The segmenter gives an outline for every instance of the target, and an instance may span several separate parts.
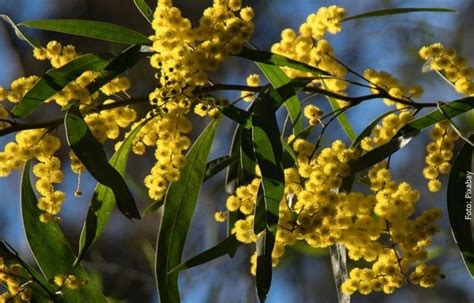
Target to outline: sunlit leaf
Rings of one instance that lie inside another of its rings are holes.
[[[279,215],[279,205],[284,193],[284,175],[281,163],[283,155],[283,147],[280,139],[281,135],[279,129],[276,117],[276,111],[279,105],[273,101],[271,91],[274,89],[267,86],[260,93],[255,101],[252,119],[252,138],[256,159],[261,172],[261,189],[258,194],[264,198],[257,197],[260,207],[263,203],[265,211],[265,216],[260,215],[253,219],[262,221],[254,223],[255,229],[260,230],[263,225],[265,229],[257,241],[257,260],[256,279],[257,293],[261,302],[264,302],[271,285],[272,269],[272,252],[274,244]]]
[[[180,264],[185,241],[194,212],[199,193],[204,176],[206,167],[206,162],[219,121],[220,120],[213,120],[200,135],[187,154],[185,164],[181,171],[181,176],[179,180],[170,184],[169,188],[166,195],[160,229],[158,237],[156,253],[156,276],[160,298],[161,302],[175,303],[180,302],[178,284],[178,272],[167,273]]]
[[[243,243],[236,239],[235,235],[232,235],[227,238],[215,246],[210,248],[203,252],[182,263],[170,271],[171,273],[191,268],[211,261],[227,254],[234,254],[237,249]]]
[[[145,0],[134,0],[134,4],[135,4],[137,8],[140,12],[150,24],[153,20],[153,12],[149,5],[147,4]]]
[[[391,141],[368,152],[351,164],[352,172],[356,172],[370,167],[378,163],[404,147],[416,136],[424,129],[448,118],[452,118],[462,114],[474,108],[474,97],[467,97],[465,98],[446,103],[440,106],[441,110],[437,109],[409,123],[400,129],[391,140]]]
[[[207,163],[203,182],[214,176],[223,170],[227,167],[233,164],[238,162],[239,159],[236,157],[232,157],[227,155],[215,159]]]
[[[58,300],[59,298],[55,294],[55,289],[51,286],[46,278],[42,274],[38,272],[33,268],[21,259],[16,251],[12,251],[12,247],[5,241],[0,239],[0,258],[2,258],[4,263],[8,265],[13,264],[20,264],[25,270],[15,275],[19,276],[22,280],[30,280],[33,282],[28,285],[32,290],[32,301],[36,302],[47,303],[51,302],[52,299]]]
[[[121,175],[108,161],[103,146],[93,135],[80,113],[78,105],[75,104],[70,107],[65,116],[64,121],[67,139],[69,145],[79,159],[87,169],[90,174],[100,183],[108,187],[113,191],[118,208],[124,215],[131,219],[133,218],[140,219],[140,214],[135,203],[133,195]]]
[[[261,63],[282,67],[289,67],[298,70],[312,73],[316,75],[325,76],[331,75],[325,71],[302,62],[291,59],[281,55],[276,54],[271,52],[259,50],[255,50],[244,48],[237,56],[256,62]]]
[[[75,19],[44,19],[40,20],[34,20],[21,22],[19,25],[38,29],[57,32],[96,39],[125,44],[130,44],[149,45],[151,42],[146,36],[134,30],[120,25],[99,21]]]
[[[347,116],[343,111],[342,113],[338,113],[337,119],[346,134],[351,141],[353,141],[356,137],[356,135],[353,129],[348,120]],[[336,99],[332,97],[328,96],[326,96],[327,99],[330,104],[333,111],[336,111],[341,110],[341,107]]]
[[[101,74],[88,88],[89,93],[93,93],[124,71],[136,64],[139,59],[143,58],[143,54],[139,52],[140,46],[132,46],[127,49],[118,55],[110,54],[86,54],[75,59],[61,67],[47,71],[43,77],[37,81],[35,85],[30,89],[22,99],[20,103],[13,108],[12,113],[15,117],[23,118],[27,116],[31,113],[41,104],[61,90],[67,85],[81,75],[86,71],[92,71],[101,72]]]
[[[16,24],[9,16],[4,14],[0,14],[0,18],[1,18],[11,26],[14,30],[18,38],[27,42],[31,47],[36,48],[40,48],[41,44],[37,41],[29,36],[20,29]]]
[[[422,12],[443,13],[458,13],[455,9],[441,8],[425,8],[419,7],[417,8],[395,8],[379,10],[372,11],[357,15],[348,17],[342,20],[343,21],[373,17],[377,17],[394,15],[412,13]]]
[[[31,185],[30,176],[30,162],[26,162],[23,172],[21,190],[21,206],[23,222],[27,240],[33,255],[42,272],[48,279],[52,279],[59,274],[73,274],[82,280],[87,281],[86,285],[76,290],[64,289],[62,291],[64,295],[65,302],[79,303],[88,302],[107,302],[106,298],[100,292],[84,269],[80,266],[73,266],[75,258],[67,240],[64,236],[58,224],[53,222],[45,223],[40,222],[39,219],[41,212],[37,207],[37,199]]]
[[[89,249],[102,233],[111,216],[116,203],[114,192],[109,187],[99,183],[96,187],[93,195],[86,219],[83,226],[79,243],[79,251],[77,259],[75,263],[77,264],[81,259],[87,250]],[[119,148],[111,158],[109,162],[111,166],[115,168],[123,177],[126,171],[128,156],[131,150],[132,144],[135,137],[143,126],[151,120],[147,118],[134,128],[120,146]]]
[[[284,85],[290,82],[291,80],[280,67],[264,63],[257,63],[257,65],[262,71],[275,89]],[[293,135],[301,131],[303,127],[303,121],[301,104],[298,96],[294,95],[285,102],[285,107],[286,107],[292,123],[293,127]]]

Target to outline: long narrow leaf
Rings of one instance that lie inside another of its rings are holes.
[[[457,13],[457,11],[453,9],[443,8],[424,8],[418,7],[420,8],[395,8],[379,10],[368,12],[361,14],[345,18],[343,21],[347,21],[352,20],[373,17],[378,17],[385,16],[402,14],[411,13],[422,12],[443,13]]]
[[[133,195],[121,175],[114,167],[110,165],[102,145],[94,136],[83,119],[83,118],[76,103],[70,107],[65,116],[64,121],[68,144],[90,173],[98,182],[108,187],[113,191],[116,201],[118,207],[121,212],[130,219],[134,218],[139,219],[140,214],[135,203]]]
[[[474,108],[474,97],[467,97],[462,99],[457,100],[444,104],[440,106],[441,110],[437,109],[428,114],[413,121],[401,128],[389,142],[370,151],[351,164],[352,172],[361,171],[383,160],[405,146],[424,129],[436,123],[462,114]]]
[[[113,210],[116,204],[116,201],[114,193],[109,187],[99,183],[96,187],[91,202],[82,230],[79,243],[79,252],[75,264],[78,264],[85,253],[89,249],[102,233],[111,216]],[[127,137],[116,152],[109,161],[110,165],[116,169],[123,177],[126,171],[128,156],[130,152],[134,138],[145,124],[149,122],[149,119],[146,119],[137,126],[133,130]]]
[[[473,199],[474,167],[474,149],[469,143],[465,143],[457,156],[453,164],[449,179],[447,193],[447,207],[452,231],[467,269],[470,273],[472,278],[474,278],[474,243],[473,232],[474,230],[472,210]]]
[[[171,270],[170,273],[180,271],[194,267],[211,261],[227,254],[235,253],[238,247],[244,244],[236,239],[235,235],[232,235],[227,238],[215,246],[210,248],[203,252],[182,263]]]
[[[134,30],[120,25],[104,22],[91,20],[71,19],[44,19],[40,20],[24,21],[18,25],[44,30],[51,31],[80,36],[113,42],[127,44],[149,45],[151,42],[146,36]]]
[[[360,143],[363,139],[371,135],[372,131],[378,124],[381,120],[390,114],[399,110],[395,109],[384,113],[372,121],[354,140],[350,146],[362,154],[362,149]],[[342,179],[342,184],[340,188],[340,192],[350,192],[353,184],[355,180],[356,171],[353,171],[350,175]]]
[[[225,185],[226,183],[226,190],[228,194],[234,194],[237,187],[250,182],[255,176],[255,169],[256,163],[251,137],[251,132],[240,125],[238,125],[235,132],[232,140],[230,156],[238,159],[238,161],[228,167],[226,174]],[[229,212],[227,223],[227,237],[231,237],[234,226],[237,221],[245,217],[239,211]],[[227,253],[231,258],[235,255],[235,251],[231,251]]]
[[[27,42],[31,47],[36,48],[40,48],[41,44],[37,41],[29,36],[20,29],[16,24],[9,16],[4,14],[0,14],[0,18],[1,18],[11,26],[14,30],[18,38]]]
[[[29,285],[32,290],[32,302],[48,303],[52,300],[56,300],[60,299],[55,294],[55,289],[52,287],[44,276],[29,265],[20,258],[16,251],[12,251],[12,247],[5,241],[0,239],[0,256],[6,264],[20,264],[25,269],[24,272],[18,273],[17,274],[22,280],[27,281],[33,281]]]
[[[263,222],[254,222],[255,230],[260,230],[263,225],[265,229],[257,241],[257,259],[256,282],[258,296],[261,302],[264,302],[271,285],[272,269],[272,252],[274,245],[279,215],[279,205],[284,193],[284,174],[281,164],[283,153],[283,147],[280,139],[281,135],[279,129],[276,117],[276,109],[278,108],[273,101],[270,92],[274,89],[267,86],[260,93],[255,102],[255,106],[252,117],[252,139],[257,163],[261,171],[261,186],[262,190],[258,192],[263,198],[265,212],[265,216],[260,215],[254,218]],[[255,211],[261,213],[262,200]]]
[[[134,3],[137,8],[143,16],[149,23],[152,23],[153,19],[153,12],[150,7],[146,2],[145,0],[134,0]]]
[[[23,118],[30,114],[41,104],[61,90],[67,85],[81,75],[86,71],[92,71],[101,72],[101,75],[88,87],[88,91],[92,93],[96,91],[105,84],[135,64],[144,56],[140,51],[140,46],[132,46],[118,55],[108,54],[88,54],[78,57],[60,68],[48,70],[45,74],[26,94],[22,99],[20,103],[13,108],[12,113],[15,117]]]
[[[290,82],[291,80],[284,72],[280,67],[272,65],[265,63],[257,63],[257,65],[262,71],[275,89],[284,85]],[[290,116],[291,121],[293,126],[293,134],[299,133],[303,127],[302,110],[300,101],[298,96],[294,95],[285,102],[285,106]]]
[[[349,122],[345,113],[339,113],[337,117],[337,119],[346,134],[351,141],[355,141],[356,135],[352,127]],[[341,109],[340,105],[336,99],[332,97],[326,96],[327,99],[330,104],[333,111],[336,111]]]
[[[204,181],[206,181],[223,170],[227,167],[233,164],[238,162],[238,158],[237,157],[233,157],[226,155],[228,156],[224,156],[220,157],[208,162],[206,166],[205,174],[203,182]]]
[[[107,302],[106,298],[103,296],[94,284],[91,278],[81,266],[73,267],[75,257],[70,247],[59,226],[55,222],[43,223],[38,220],[41,212],[37,207],[37,199],[31,185],[30,176],[30,162],[28,161],[25,165],[22,178],[21,195],[21,205],[23,224],[28,242],[33,255],[44,275],[49,279],[53,279],[56,275],[61,274],[65,275],[72,274],[82,280],[87,281],[86,285],[76,290],[64,289],[63,292],[65,301],[74,303],[93,302]]]
[[[261,233],[263,234],[257,239],[256,247],[257,261],[256,283],[257,287],[257,294],[259,299],[262,303],[266,301],[266,298],[271,286],[272,274],[272,253],[275,241],[275,235],[267,229]]]
[[[168,272],[180,264],[185,241],[194,212],[199,193],[204,176],[206,167],[206,162],[219,121],[214,119],[201,134],[189,151],[186,157],[186,163],[181,172],[181,177],[178,181],[171,183],[166,195],[162,219],[157,243],[156,254],[156,276],[159,293],[160,301],[170,303],[176,303],[180,302],[178,284],[178,272],[168,274]]]
[[[288,67],[302,71],[312,73],[316,75],[325,76],[331,75],[325,71],[302,62],[291,59],[284,56],[269,52],[265,51],[248,49],[249,48],[244,48],[237,56],[256,62],[271,65],[283,67]]]

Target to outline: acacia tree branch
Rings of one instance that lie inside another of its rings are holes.
[[[329,90],[314,86],[304,88],[303,91],[313,93],[315,93],[338,99],[349,103],[349,106],[352,107],[368,100],[381,99],[387,99],[397,103],[409,106],[418,110],[424,108],[438,106],[438,103],[416,103],[406,99],[399,98],[392,96],[386,91],[379,92],[381,93],[358,96],[347,96],[333,92]],[[43,122],[29,123],[14,123],[10,126],[1,130],[0,131],[0,137],[12,133],[23,130],[45,128],[55,128],[59,126],[63,123],[63,117]],[[256,87],[244,85],[226,84],[217,83],[210,86],[196,88],[194,92],[198,94],[227,90],[228,91],[240,91],[257,92],[261,90],[264,86],[256,86]],[[86,114],[108,110],[120,107],[144,104],[149,104],[149,99],[146,97],[142,97],[138,98],[133,98],[103,105],[87,107],[82,113]]]

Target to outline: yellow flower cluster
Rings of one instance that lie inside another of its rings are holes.
[[[373,149],[390,141],[397,131],[409,122],[415,118],[409,110],[405,110],[400,112],[400,114],[391,113],[381,119],[381,123],[375,126],[371,131],[371,136],[366,137],[361,140],[361,147],[364,151],[368,151]]]
[[[36,48],[33,50],[33,54],[36,59],[41,61],[44,60],[49,60],[53,68],[58,68],[66,64],[77,57],[78,55],[73,45],[68,45],[64,46],[57,41],[49,41],[45,48]]]
[[[248,86],[253,87],[258,87],[260,84],[260,76],[257,74],[251,74],[246,78],[246,82]],[[252,101],[255,94],[251,92],[247,91],[242,91],[241,94],[241,98],[245,101],[249,102]]]
[[[85,171],[85,167],[72,150],[70,150],[69,153],[69,158],[71,169],[74,173],[79,175]]]
[[[410,86],[406,86],[402,85],[398,79],[389,73],[384,71],[378,72],[372,69],[366,69],[364,72],[364,78],[367,79],[372,86],[371,91],[374,95],[381,92],[376,88],[381,88],[388,92],[390,96],[401,99],[418,98],[422,96],[423,92],[423,88],[418,85]],[[388,106],[396,104],[397,109],[407,108],[407,105],[401,103],[397,103],[387,98],[382,99]]]
[[[28,285],[27,281],[21,278],[22,272],[24,272],[24,268],[18,263],[8,264],[5,261],[1,256],[0,259],[0,283],[3,287],[5,291],[0,294],[0,303],[12,302],[17,303],[30,302],[32,294],[32,289]]]
[[[9,175],[12,171],[20,168],[26,161],[34,158],[39,161],[34,167],[33,172],[39,179],[36,183],[36,189],[41,196],[38,202],[38,208],[44,212],[39,219],[44,222],[50,222],[54,217],[59,212],[65,197],[64,193],[60,191],[54,190],[53,184],[62,182],[63,174],[60,168],[60,160],[53,155],[60,147],[61,143],[59,139],[51,134],[47,133],[45,129],[32,129],[18,132],[16,136],[16,142],[10,142],[5,145],[4,151],[0,152],[0,176],[4,177]]]
[[[130,89],[131,85],[129,78],[125,76],[118,76],[100,88],[101,92],[103,92],[105,95],[110,96],[121,92],[125,92]]]
[[[322,248],[339,243],[347,247],[349,257],[353,260],[363,260],[371,264],[370,268],[354,269],[349,280],[344,283],[343,290],[348,294],[358,291],[365,295],[375,290],[390,293],[407,282],[412,265],[427,258],[427,248],[431,243],[431,238],[436,231],[436,222],[440,215],[439,209],[431,209],[414,218],[415,204],[419,198],[419,192],[405,182],[399,183],[392,180],[391,175],[384,162],[373,167],[368,174],[372,193],[367,195],[359,192],[338,193],[343,178],[350,174],[349,163],[358,157],[356,151],[348,148],[340,141],[336,141],[329,147],[324,149],[318,154],[313,155],[314,145],[303,139],[295,139],[292,147],[297,154],[297,168],[285,168],[285,196],[280,203],[280,212],[275,246],[272,255],[273,266],[276,266],[286,247],[301,239],[312,247]],[[226,201],[226,210],[233,212],[238,210],[247,217],[237,221],[232,231],[238,240],[244,243],[251,243],[256,241],[259,235],[255,235],[253,229],[253,214],[260,181],[258,177],[249,184],[240,187]],[[409,281],[422,281],[424,286],[440,277],[433,270],[421,273],[419,269]],[[251,272],[255,271],[255,255],[251,260],[252,265]]]
[[[98,141],[103,142],[109,139],[113,140],[118,138],[121,128],[127,128],[136,118],[136,112],[132,109],[128,107],[118,107],[113,109],[87,114],[84,119],[90,129]],[[80,102],[81,108],[96,101],[100,96],[99,91],[91,94],[88,89],[88,85],[94,82],[100,73],[92,71],[86,71],[76,79],[67,85],[60,91],[46,101],[49,102],[53,101],[63,108],[71,102]],[[71,45],[64,46],[60,43],[56,41],[50,41],[45,48],[34,48],[34,56],[39,60],[49,60],[52,66],[56,68],[60,67],[78,57],[75,47]],[[124,76],[118,76],[100,88],[100,92],[107,96],[111,96],[122,92],[125,93],[131,87],[130,80]],[[84,166],[71,151],[70,154],[70,162],[72,171],[79,174],[85,170]],[[105,105],[117,102],[115,100],[107,99],[102,103]]]
[[[190,139],[184,135],[190,132],[192,128],[191,122],[185,117],[180,109],[176,108],[165,115],[152,120],[142,132],[145,136],[140,136],[142,144],[156,147],[155,153],[156,162],[152,168],[150,174],[146,176],[144,182],[149,191],[150,198],[157,200],[161,199],[164,195],[169,182],[177,181],[180,177],[180,170],[184,163],[184,153],[191,145]],[[136,145],[133,151],[137,151]]]
[[[10,123],[6,120],[8,120],[9,114],[8,110],[1,104],[0,105],[0,130],[4,129],[10,126]],[[2,98],[1,94],[0,96],[0,100]]]
[[[137,153],[145,153],[145,146],[156,146],[155,155],[157,160],[150,173],[145,179],[145,184],[149,190],[149,196],[153,199],[158,200],[162,198],[169,182],[178,180],[180,176],[180,169],[184,163],[183,152],[190,147],[190,139],[184,135],[191,131],[192,127],[191,123],[186,116],[193,107],[196,114],[215,118],[219,113],[218,107],[223,105],[227,101],[219,100],[201,100],[195,104],[197,98],[193,96],[194,88],[207,84],[208,72],[216,70],[226,55],[239,53],[243,44],[251,35],[253,31],[253,12],[251,8],[241,8],[241,2],[236,0],[229,1],[221,0],[215,0],[212,7],[206,9],[199,21],[199,27],[193,28],[189,19],[183,17],[179,9],[173,5],[171,0],[159,0],[152,24],[155,34],[149,38],[153,41],[152,49],[155,53],[150,59],[150,64],[157,69],[158,86],[149,96],[150,102],[155,108],[157,118],[150,121],[141,131],[134,143],[133,150]]]
[[[54,277],[54,282],[57,286],[61,288],[65,288],[73,290],[79,289],[87,284],[87,281],[82,280],[77,277],[78,276],[72,275],[65,275],[59,274]]]
[[[118,138],[120,132],[120,128],[127,128],[132,122],[136,120],[136,112],[132,108],[123,106],[108,110],[104,110],[97,113],[92,113],[85,116],[84,120],[88,125],[91,131],[98,141],[103,142],[108,139],[113,140]],[[103,105],[112,104],[116,101],[109,99],[104,101]]]
[[[203,117],[207,116],[212,119],[214,119],[220,116],[221,112],[221,108],[227,106],[228,104],[228,100],[224,98],[206,98],[208,99],[200,100],[200,102],[194,106],[194,113],[199,116]]]
[[[273,266],[277,266],[279,259],[283,256],[285,246],[292,245],[298,240],[304,240],[309,244],[315,247],[326,247],[335,243],[337,238],[332,233],[336,214],[335,205],[337,198],[335,191],[341,186],[341,178],[347,176],[350,172],[348,163],[355,158],[354,151],[347,149],[342,141],[335,141],[331,147],[325,149],[311,160],[314,145],[302,139],[296,139],[292,145],[298,154],[298,168],[291,168],[285,169],[285,196],[280,203],[279,211],[280,213],[275,245],[272,255]],[[235,195],[229,196],[226,202],[227,211],[234,211],[239,210],[248,217],[237,221],[232,231],[240,242],[247,243],[255,242],[257,238],[253,231],[253,212],[260,183],[260,179],[256,178],[249,184],[237,188]]]
[[[61,163],[58,157],[51,156],[50,158],[45,157],[42,161],[36,164],[33,168],[33,174],[39,178],[36,182],[36,189],[41,196],[38,202],[38,208],[44,212],[40,217],[40,221],[45,222],[49,222],[53,220],[59,220],[59,218],[55,217],[60,211],[65,198],[65,194],[59,190],[55,190],[53,184],[63,182],[64,175],[61,169]]]
[[[335,59],[334,52],[330,43],[323,38],[326,32],[335,34],[341,30],[341,20],[345,17],[345,12],[343,8],[334,5],[329,7],[321,7],[316,14],[309,15],[305,23],[300,26],[299,33],[289,28],[282,31],[281,36],[281,41],[273,45],[271,49],[272,52],[278,54],[306,63],[330,73],[334,78],[313,81],[312,85],[319,85],[331,91],[343,94],[348,85],[342,79],[347,75],[347,70]],[[305,77],[314,77],[313,73],[304,72],[294,69],[285,67],[284,70],[290,78]],[[345,104],[345,101],[340,101],[341,105]]]
[[[13,81],[10,86],[10,89],[6,89],[0,86],[0,101],[7,100],[12,103],[18,103],[32,86],[37,82],[38,78],[37,76],[30,76],[28,77],[21,77]]]
[[[151,65],[159,70],[158,76],[160,85],[155,92],[158,103],[166,102],[166,98],[181,93],[190,93],[194,87],[207,84],[207,72],[216,70],[222,60],[229,54],[239,53],[244,42],[249,38],[253,31],[253,25],[252,21],[253,15],[251,7],[241,9],[239,1],[215,0],[212,7],[205,10],[197,28],[193,28],[189,19],[182,17],[180,10],[172,5],[172,0],[159,0],[152,25],[156,33],[149,38],[153,41],[152,49],[157,53],[152,56],[150,61]],[[240,16],[236,14],[240,12]]]
[[[97,99],[101,95],[97,92],[91,94],[87,88],[87,86],[94,82],[100,74],[99,72],[91,71],[87,71],[67,85],[59,92],[47,100],[47,102],[56,102],[59,106],[64,107],[73,101],[83,104],[90,104]],[[33,53],[35,58],[39,60],[49,60],[53,68],[58,68],[66,64],[79,56],[73,45],[68,45],[64,46],[60,43],[56,41],[50,41],[45,48],[35,48]],[[126,92],[131,87],[130,80],[125,76],[118,76],[100,88],[100,90],[104,95],[109,96],[122,92]]]
[[[426,166],[423,171],[424,177],[429,180],[428,185],[428,189],[432,192],[436,192],[440,190],[442,185],[439,179],[438,180],[440,174],[448,174],[451,168],[449,161],[453,158],[453,154],[454,142],[459,138],[454,129],[450,125],[447,120],[435,124],[431,130],[430,135],[432,142],[427,145],[426,148],[427,155],[425,159]]]
[[[441,43],[436,43],[420,48],[419,54],[422,59],[427,60],[427,63],[431,69],[439,72],[445,76],[447,80],[454,84],[456,91],[462,94],[470,95],[474,95],[474,83],[472,82],[473,70],[467,63],[467,60],[463,57],[458,55],[454,49],[446,49]]]
[[[432,287],[434,286],[438,279],[443,277],[438,266],[422,264],[416,265],[415,271],[412,272],[409,277],[410,281],[411,282],[425,288]]]
[[[317,106],[313,105],[307,105],[304,109],[304,116],[307,118],[310,125],[315,125],[319,123],[323,113]]]
[[[392,293],[398,288],[409,281],[419,284],[424,287],[432,286],[441,275],[437,266],[429,266],[430,270],[421,271],[417,268],[408,276],[414,263],[423,261],[428,257],[427,248],[431,243],[431,238],[437,230],[435,223],[441,216],[440,210],[435,208],[427,210],[414,219],[409,219],[415,212],[414,204],[419,198],[419,192],[415,190],[406,182],[398,183],[392,181],[389,170],[385,167],[385,163],[381,163],[369,170],[369,177],[374,195],[372,199],[374,203],[369,209],[368,216],[364,219],[368,222],[374,220],[379,221],[379,228],[375,234],[364,228],[367,224],[366,221],[359,227],[359,231],[348,233],[353,238],[351,242],[341,241],[349,250],[349,257],[356,260],[362,258],[369,262],[373,262],[370,268],[355,268],[350,272],[350,277],[342,286],[343,292],[351,294],[358,290],[361,294],[368,294],[374,291],[382,291],[388,294]],[[370,250],[360,251],[360,248],[372,242],[374,245]],[[369,239],[360,238],[359,232],[368,233]],[[415,281],[424,281],[423,284]]]

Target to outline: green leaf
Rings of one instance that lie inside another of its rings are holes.
[[[233,236],[232,231],[232,230],[234,227],[236,222],[241,219],[245,219],[246,217],[245,215],[238,210],[238,211],[228,213],[227,228],[227,237],[229,237]],[[230,258],[233,258],[236,252],[236,248],[235,250],[230,250],[226,253],[228,254]]]
[[[227,155],[215,159],[207,163],[203,182],[207,180],[215,175],[220,172],[227,167],[235,163],[239,160],[237,157],[232,157]]]
[[[25,41],[33,48],[40,48],[41,44],[37,41],[29,36],[21,30],[19,28],[16,24],[9,16],[4,14],[0,14],[0,18],[1,18],[11,26],[14,30],[18,38]]]
[[[91,20],[69,19],[43,19],[41,20],[37,20],[25,21],[18,24],[21,26],[62,33],[102,40],[119,43],[130,44],[149,45],[151,42],[146,36],[134,30],[120,25],[104,22]]]
[[[75,59],[60,68],[50,70],[39,80],[36,83],[26,94],[18,105],[13,108],[12,113],[15,117],[23,118],[30,114],[37,106],[64,88],[65,86],[78,77],[85,71],[102,71],[107,65],[111,57],[110,54],[99,55],[93,54],[86,54]]]
[[[255,170],[256,162],[252,142],[251,131],[238,124],[236,128],[232,141],[230,156],[232,158],[237,157],[238,161],[230,165],[227,170],[225,180],[227,194],[234,194],[237,187],[250,182],[255,176]],[[237,221],[244,218],[243,214],[239,211],[229,212],[227,223],[227,237],[231,237],[234,226]],[[228,253],[231,258],[235,255],[235,250]]]
[[[352,148],[356,148],[360,150],[361,150],[360,144],[363,139],[370,136],[372,134],[372,130],[377,126],[382,119],[389,115],[398,111],[400,111],[397,109],[393,109],[395,110],[388,111],[382,114],[376,118],[358,135],[353,141],[351,145]]]
[[[140,12],[150,24],[152,23],[153,19],[153,12],[149,5],[147,4],[145,0],[134,0],[134,3],[137,8]]]
[[[276,109],[278,108],[272,98],[272,92],[273,88],[267,86],[260,93],[255,102],[252,117],[252,139],[257,163],[261,171],[261,189],[257,198],[258,203],[256,212],[262,212],[261,205],[264,205],[265,216],[260,215],[253,219],[261,221],[254,222],[254,226],[257,231],[264,225],[265,229],[257,241],[257,259],[256,282],[258,296],[261,302],[264,302],[271,285],[272,269],[272,260],[271,256],[275,240],[279,215],[279,205],[284,193],[284,176],[283,169],[281,165],[283,153],[283,149],[280,137],[281,137],[276,116]]]
[[[293,98],[297,92],[298,92],[308,85],[313,79],[311,78],[295,78],[297,79],[292,79],[280,86],[270,92],[274,105],[278,107],[285,104]],[[226,106],[221,109],[223,114],[235,122],[241,125],[246,128],[251,128],[251,120],[250,113],[231,104]],[[293,108],[293,112],[297,111],[297,109]],[[298,105],[301,111],[301,106]]]
[[[299,61],[294,60],[281,55],[270,52],[258,50],[254,50],[246,48],[244,48],[237,56],[256,62],[274,66],[288,67],[305,72],[309,72],[320,76],[324,75],[327,76],[331,76],[328,72]]]
[[[254,223],[253,228],[254,234],[258,235],[258,234],[266,229],[267,225],[266,212],[266,208],[263,189],[263,185],[262,187],[261,183],[258,190],[256,204],[254,212]]]
[[[373,17],[377,17],[393,15],[410,13],[423,12],[436,12],[458,13],[455,9],[441,8],[423,8],[419,7],[417,8],[397,8],[387,9],[372,11],[357,15],[345,18],[341,21],[346,21],[365,18]]]
[[[378,124],[381,120],[390,114],[400,110],[396,109],[384,113],[372,121],[353,141],[351,145],[357,152],[362,153],[362,149],[360,145],[361,141],[365,138],[370,136],[373,130]],[[356,172],[354,171],[348,176],[342,179],[342,184],[340,188],[340,192],[350,192],[355,179]]]
[[[294,167],[297,162],[297,158],[296,154],[292,148],[286,140],[282,138],[280,138],[282,146],[284,151],[282,160],[282,164],[284,168],[287,168]]]
[[[79,263],[85,253],[99,237],[102,233],[111,216],[116,203],[114,192],[109,187],[99,183],[95,189],[87,215],[82,230],[79,243],[79,252],[75,264]],[[132,145],[134,139],[143,126],[151,120],[147,118],[134,128],[123,142],[120,147],[110,159],[109,164],[119,172],[121,176],[125,176],[128,158]]]
[[[141,50],[141,45],[132,45],[127,48],[119,54],[114,56],[108,63],[102,71],[101,75],[97,78],[91,84],[87,86],[88,91],[92,93],[98,90],[103,86],[121,74],[125,71],[131,68],[140,60],[146,56]]]
[[[232,235],[227,238],[215,246],[210,248],[203,252],[182,263],[171,270],[169,274],[191,268],[211,261],[227,254],[235,253],[239,246],[244,244],[236,239],[235,235]]]
[[[283,150],[282,144],[280,138],[281,137],[276,116],[276,107],[272,105],[269,92],[272,88],[266,87],[255,101],[255,106],[252,117],[252,138],[256,159],[262,175],[262,184],[267,214],[267,227],[274,233],[278,220],[279,204],[283,196],[284,182],[284,176],[283,169],[281,165]]]
[[[257,240],[256,246],[257,262],[256,280],[257,290],[257,295],[261,303],[265,302],[266,298],[271,286],[272,274],[272,253],[275,241],[275,234],[266,229],[262,234]]]
[[[168,274],[168,272],[180,264],[184,245],[199,194],[206,168],[206,162],[219,121],[218,119],[211,122],[201,134],[191,148],[186,157],[186,162],[181,171],[181,178],[177,181],[170,184],[166,195],[160,229],[158,237],[156,252],[156,276],[159,293],[160,301],[170,303],[180,302],[178,284],[178,272]]]
[[[441,110],[437,109],[426,115],[412,121],[400,129],[389,142],[368,152],[358,159],[354,161],[351,165],[352,172],[356,172],[370,167],[378,163],[407,145],[408,143],[424,129],[436,123],[462,114],[474,108],[474,97],[465,97],[467,98],[460,99],[444,104],[440,106]]]
[[[356,135],[352,127],[349,122],[345,113],[339,113],[337,117],[337,119],[350,140],[353,141],[356,137]],[[333,111],[336,111],[341,109],[340,105],[336,99],[332,97],[326,96],[326,97],[330,104]]]
[[[28,286],[32,288],[32,302],[40,302],[49,303],[53,299],[61,299],[54,294],[56,290],[52,287],[44,276],[29,265],[21,259],[17,252],[4,240],[0,239],[0,256],[6,264],[20,264],[25,270],[17,274],[24,282],[30,280],[33,282]]]
[[[290,82],[291,80],[285,73],[282,69],[277,66],[272,65],[264,63],[256,63],[257,65],[262,71],[273,87],[276,89]],[[296,94],[285,102],[285,106],[290,116],[291,121],[293,126],[293,134],[299,133],[303,128],[302,110],[300,100]]]
[[[462,257],[467,268],[470,273],[472,278],[474,278],[474,243],[472,222],[473,186],[472,188],[474,173],[474,149],[469,143],[465,143],[454,161],[449,178],[447,193],[447,205],[449,218],[454,237],[459,247]],[[474,136],[470,136],[472,140]]]
[[[43,77],[37,81],[33,87],[25,94],[20,103],[13,108],[12,113],[15,117],[24,118],[34,111],[39,105],[60,91],[67,85],[81,75],[86,71],[92,71],[101,72],[101,75],[87,88],[91,94],[120,74],[134,65],[145,55],[139,52],[141,46],[133,46],[128,48],[119,55],[107,54],[88,54],[78,57],[60,68],[48,70]]]
[[[39,219],[41,212],[37,207],[37,199],[31,185],[30,176],[30,162],[28,161],[25,165],[23,172],[21,190],[21,206],[23,222],[27,240],[33,255],[45,277],[50,280],[59,274],[72,274],[76,276],[80,279],[88,282],[86,285],[76,290],[64,289],[62,291],[64,295],[65,302],[71,303],[96,302],[107,302],[106,298],[99,291],[87,273],[81,266],[73,267],[75,257],[71,249],[58,224],[53,222],[45,223],[40,222]]]
[[[229,118],[239,124],[247,128],[251,127],[250,115],[248,112],[237,107],[232,105],[228,105],[222,108],[222,113]]]
[[[108,160],[102,145],[94,136],[83,119],[77,104],[73,104],[66,113],[64,120],[67,139],[69,145],[79,159],[95,179],[102,184],[108,187],[113,191],[119,210],[126,216],[131,219],[133,218],[140,219],[140,215],[133,196],[126,183],[118,171],[113,166],[109,164]]]
[[[242,127],[238,124],[234,132],[231,144],[229,157],[233,158],[237,158],[239,162],[232,163],[234,164],[229,165],[226,171],[225,182],[225,189],[228,194],[233,194],[242,181],[241,162],[241,139]],[[230,236],[230,233],[227,234]]]

